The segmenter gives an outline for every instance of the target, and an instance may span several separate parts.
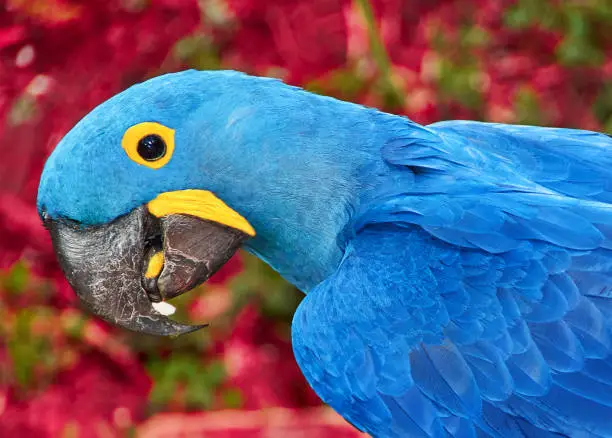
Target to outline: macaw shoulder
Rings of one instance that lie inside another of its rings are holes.
[[[356,231],[369,223],[406,223],[420,226],[441,240],[466,248],[480,248],[488,252],[497,253],[517,249],[522,241],[538,239],[567,248],[582,250],[612,246],[612,139],[605,135],[586,131],[500,125],[472,122],[445,122],[425,127],[432,135],[416,142],[410,132],[397,136],[382,147],[383,159],[412,176],[402,184],[387,184],[383,194],[359,211],[354,220]]]

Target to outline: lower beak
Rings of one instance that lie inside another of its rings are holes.
[[[200,214],[192,209],[188,214],[168,212],[177,210],[176,203],[155,204],[151,203],[138,208],[108,224],[85,227],[68,220],[48,220],[45,225],[49,229],[58,259],[68,281],[86,308],[94,314],[115,325],[137,332],[163,336],[184,334],[200,329],[206,325],[188,325],[174,321],[156,310],[153,303],[177,296],[204,282],[230,258],[246,239],[254,234],[250,225],[237,228],[227,225],[228,220],[218,220],[210,215],[210,209],[206,210],[207,214]],[[221,203],[223,208],[230,208]]]

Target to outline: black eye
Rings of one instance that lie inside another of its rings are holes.
[[[140,139],[138,143],[137,150],[138,154],[146,161],[154,161],[159,159],[165,155],[166,151],[166,145],[163,139],[158,135],[154,134],[150,134]]]

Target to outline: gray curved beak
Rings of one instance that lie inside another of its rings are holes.
[[[192,332],[206,326],[179,323],[156,311],[152,303],[177,296],[204,282],[226,262],[249,236],[238,230],[209,221],[181,214],[167,216],[159,219],[150,214],[144,205],[108,224],[85,227],[69,220],[46,220],[45,224],[51,235],[53,246],[65,276],[85,307],[94,314],[113,324],[135,332],[163,336],[174,336]],[[145,276],[151,254],[164,250],[164,263],[160,273],[155,277],[149,278]]]

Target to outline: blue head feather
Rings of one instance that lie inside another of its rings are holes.
[[[250,242],[249,248],[304,291],[331,274],[341,258],[341,232],[368,189],[389,167],[382,162],[379,151],[390,131],[380,127],[382,120],[399,119],[364,107],[309,93],[273,79],[254,77],[232,71],[204,72],[190,70],[158,77],[132,87],[103,103],[78,123],[61,141],[46,164],[39,189],[38,208],[52,217],[66,217],[84,224],[106,223],[149,201],[162,192],[186,189],[210,190],[245,217],[257,230],[257,237]],[[147,121],[158,122],[175,130],[175,151],[169,163],[161,169],[154,170],[131,161],[120,145],[123,134],[130,126]]]

